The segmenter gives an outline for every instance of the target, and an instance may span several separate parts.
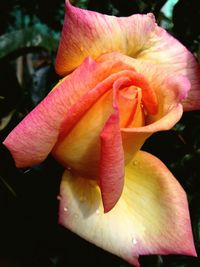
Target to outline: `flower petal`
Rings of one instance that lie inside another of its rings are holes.
[[[100,150],[100,134],[103,127],[105,123],[113,111],[112,102],[112,92],[107,92],[101,96],[99,89],[98,91],[93,92],[97,94],[91,94],[92,90],[86,99],[85,105],[88,105],[91,99],[96,95],[97,101],[92,102],[92,108],[79,115],[78,119],[75,125],[72,123],[68,124],[65,120],[65,125],[73,126],[67,133],[66,132],[64,127],[64,134],[62,133],[52,152],[57,161],[61,163],[65,167],[69,166],[72,170],[92,179],[97,179],[99,170]],[[75,114],[83,111],[80,109],[74,111]],[[77,108],[82,106],[82,102],[78,102]],[[70,114],[73,114],[72,109],[69,113],[69,120],[70,118]],[[101,88],[105,90],[105,87]]]
[[[147,254],[177,254],[196,255],[192,235],[186,196],[182,188],[173,176],[160,160],[145,152],[139,152],[131,163],[126,167],[125,182],[124,190],[120,199],[113,209],[109,213],[104,213],[101,198],[100,191],[97,185],[94,181],[71,175],[68,171],[64,173],[60,189],[61,198],[59,220],[61,224],[82,237],[100,247],[118,256],[123,258],[131,263],[136,264],[135,257]]]
[[[115,51],[123,52],[128,55],[136,55],[145,44],[147,39],[149,38],[156,25],[155,24],[153,14],[143,15],[135,15],[125,18],[118,18],[113,16],[103,15],[99,13],[85,10],[74,7],[66,0],[66,11],[61,40],[59,46],[56,61],[56,71],[61,75],[65,75],[77,67],[89,54],[92,58],[96,58],[103,54]]]
[[[106,212],[110,211],[115,205],[119,199],[123,190],[124,180],[124,151],[123,151],[121,135],[120,130],[119,113],[117,107],[114,106],[114,111],[110,117],[107,121],[100,135],[101,139],[101,153],[100,164],[99,183],[101,191],[104,209],[105,213]]]
[[[126,70],[133,70],[133,67],[129,67],[129,66],[120,61],[114,61],[110,59],[101,63],[97,63],[88,57],[79,68],[58,83],[55,87],[43,101],[30,113],[23,120],[8,136],[3,143],[11,152],[15,160],[17,167],[25,167],[40,163],[45,159],[52,149],[57,141],[61,126],[68,116],[74,120],[73,113],[68,112],[75,103],[79,103],[79,99],[103,80],[114,73]],[[82,106],[81,107],[82,111],[81,116],[88,108],[85,102],[81,101]],[[80,77],[85,77],[81,79]]]
[[[133,256],[133,253],[130,253],[130,249],[126,247],[126,235],[123,239],[123,229],[126,229],[126,221],[123,226],[123,221],[119,220],[118,216],[111,216],[112,211],[105,213],[102,203],[100,190],[95,181],[72,175],[69,171],[65,171],[62,179],[60,193],[60,200],[59,223],[94,244],[114,254],[127,260],[131,263],[139,267],[137,257]],[[122,226],[116,228],[116,223]],[[114,221],[116,217],[117,221]]]
[[[188,98],[184,103],[184,110],[191,110],[200,108],[200,68],[193,55],[177,40],[170,35],[163,29],[156,24],[153,14],[141,15],[133,15],[129,17],[118,18],[113,16],[103,15],[98,13],[77,8],[70,5],[69,1],[66,1],[66,11],[61,40],[59,46],[56,62],[56,70],[61,75],[65,75],[77,67],[89,55],[95,59],[103,54],[117,51],[134,58],[156,64],[165,69],[172,74],[178,74],[185,75],[189,80],[191,84],[191,90]]]
[[[188,97],[188,93],[191,89],[191,83],[187,76],[182,75],[178,74],[176,75],[167,69],[162,68],[158,65],[153,64],[140,60],[132,58],[116,52],[111,53],[103,55],[97,59],[97,62],[103,62],[111,59],[120,61],[126,64],[135,68],[136,72],[145,78],[141,85],[138,82],[138,86],[146,89],[141,93],[145,94],[146,103],[145,107],[149,114],[154,114],[153,109],[156,111],[156,116],[151,116],[151,122],[157,120],[166,114],[173,105],[178,105],[176,104],[182,102]],[[153,107],[149,110],[147,109],[148,103],[148,99],[151,99],[150,103],[154,103]],[[158,99],[151,101],[156,97],[154,97],[154,93]],[[158,105],[158,110],[156,110],[157,107],[156,102]]]
[[[152,63],[159,64],[159,66],[164,68],[172,73],[177,74],[183,75],[187,77],[191,84],[191,89],[188,97],[184,102],[184,111],[199,109],[200,107],[200,67],[192,53],[183,46],[179,41],[174,38],[163,29],[157,26],[156,27],[150,38],[148,40],[145,46],[138,55],[137,58],[143,60],[147,61]]]
[[[133,157],[138,150],[140,150],[146,139],[152,134],[159,131],[163,131],[171,129],[175,124],[181,118],[183,111],[182,105],[180,104],[176,106],[175,106],[169,110],[169,112],[159,120],[153,123],[146,126],[134,128],[121,128],[122,140],[124,149],[125,157],[125,162],[128,163]]]

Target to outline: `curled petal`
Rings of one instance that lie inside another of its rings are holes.
[[[173,107],[168,113],[159,120],[153,123],[146,126],[134,128],[121,128],[121,131],[123,144],[125,155],[125,160],[127,164],[135,154],[142,146],[147,138],[152,134],[159,131],[163,131],[171,129],[175,124],[178,120],[179,121],[182,115],[183,111],[182,105],[178,103],[178,105]]]
[[[85,57],[89,55],[93,58],[96,58],[103,54],[115,51],[124,52],[128,55],[136,55],[145,44],[155,27],[154,18],[152,14],[144,15],[135,15],[125,18],[119,18],[112,16],[103,15],[99,13],[85,10],[74,7],[66,0],[66,11],[61,40],[59,46],[56,61],[56,70],[61,75],[65,75],[81,64]]]
[[[59,223],[82,237],[100,247],[138,266],[136,259],[139,255],[152,254],[177,254],[196,255],[192,235],[186,196],[182,188],[170,172],[160,160],[145,152],[139,152],[130,164],[126,166],[125,175],[125,183],[123,192],[121,198],[110,212],[104,214],[100,191],[95,181],[72,175],[66,170],[63,176],[60,192],[61,196],[59,219]]]
[[[187,77],[191,84],[191,90],[188,97],[184,102],[184,110],[191,110],[200,108],[200,68],[193,55],[177,40],[170,35],[163,29],[156,24],[153,14],[141,15],[133,15],[129,17],[125,17],[119,18],[112,16],[103,15],[98,13],[77,8],[70,5],[69,1],[66,1],[66,11],[61,40],[59,46],[56,62],[56,70],[61,75],[65,75],[80,65],[85,58],[89,55],[95,59],[104,54],[117,51],[122,53],[130,57],[136,58],[142,61],[153,63],[173,74],[179,74]]]
[[[120,197],[123,190],[124,180],[124,153],[123,149],[119,123],[119,113],[117,107],[114,107],[114,111],[107,121],[100,135],[101,139],[101,153],[100,164],[99,183],[101,191],[104,210],[106,212],[110,211],[116,204]]]
[[[188,96],[183,103],[184,105],[184,111],[194,110],[200,108],[200,67],[195,58],[190,51],[185,48],[179,41],[174,38],[163,29],[157,26],[156,27],[150,38],[148,40],[146,44],[146,49],[142,49],[140,53],[137,58],[143,60],[153,63],[158,64],[162,67],[174,74],[179,75],[177,74],[183,75],[190,81],[191,85],[191,89]]]

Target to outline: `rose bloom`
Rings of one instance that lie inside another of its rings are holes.
[[[152,14],[131,16],[124,19],[75,8],[67,0],[65,20],[56,60],[56,71],[64,77],[48,95],[7,137],[3,144],[11,151],[17,167],[21,168],[41,163],[50,152],[65,168],[60,189],[60,200],[59,223],[96,245],[126,260],[133,265],[139,266],[138,256],[148,254],[177,254],[196,255],[193,240],[186,196],[182,188],[167,168],[159,159],[148,153],[140,150],[144,142],[153,132],[171,129],[182,116],[183,110],[200,109],[200,70],[192,54],[181,44],[156,24]]]

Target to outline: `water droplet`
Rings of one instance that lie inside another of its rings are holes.
[[[67,207],[64,207],[64,211],[67,212],[68,211]]]
[[[61,200],[61,196],[59,194],[57,197],[57,200],[61,201],[59,200]]]
[[[137,243],[137,242],[136,238],[134,238],[133,237],[132,242],[135,246]]]
[[[133,165],[135,166],[139,164],[138,163],[135,159],[135,161],[133,161]]]
[[[100,214],[100,210],[98,208],[96,211],[96,214]]]
[[[82,46],[81,45],[80,49],[83,53],[84,50],[84,47]]]
[[[24,173],[25,174],[31,171],[30,167],[29,169],[25,170]]]

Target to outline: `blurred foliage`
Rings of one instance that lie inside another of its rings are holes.
[[[45,267],[49,266],[56,267],[77,266],[81,265],[89,267],[107,266],[112,267],[126,267],[131,266],[122,260],[88,243],[57,224],[58,204],[56,198],[59,192],[60,179],[63,169],[50,157],[39,166],[23,170],[16,169],[11,156],[4,146],[0,144],[0,209],[1,213],[0,228],[0,266],[16,267]],[[55,55],[59,40],[64,16],[64,0],[52,0],[47,2],[40,0],[8,0],[1,1],[0,10],[0,109],[0,141],[2,142],[7,135],[13,128],[49,91],[58,80],[53,67]],[[200,121],[200,111],[185,113],[181,120],[171,131],[158,133],[154,135],[145,143],[144,148],[160,158],[171,170],[177,178],[187,193],[190,206],[191,217],[197,251],[200,252]],[[199,19],[200,15],[200,1],[194,0],[100,0],[72,0],[73,4],[82,8],[86,8],[107,14],[119,16],[126,16],[136,13],[142,13],[153,12],[159,24],[167,29],[196,55],[200,59],[200,47],[199,43],[200,35]],[[194,267],[200,266],[199,258],[180,256],[144,256],[140,258],[142,267]],[[75,253],[79,254],[74,257]]]
[[[21,29],[9,32],[0,36],[0,58],[4,57],[12,53],[16,53],[18,50],[18,53],[22,54],[23,52],[19,50],[25,50],[30,52],[32,47],[33,48],[40,47],[49,51],[53,51],[55,52],[57,48],[57,44],[59,39],[54,32],[49,29],[41,24],[42,23],[38,24],[35,25],[24,29]]]

